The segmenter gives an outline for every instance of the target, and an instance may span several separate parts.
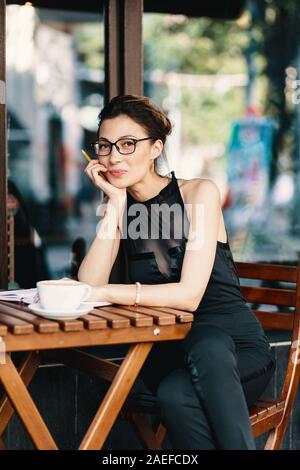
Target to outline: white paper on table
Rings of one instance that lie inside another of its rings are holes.
[[[31,288],[29,289],[21,289],[4,291],[0,291],[0,300],[10,301],[15,302],[20,302],[27,303],[29,304],[34,302],[35,297],[37,294],[37,289],[35,288]]]

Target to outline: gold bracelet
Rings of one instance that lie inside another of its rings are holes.
[[[135,306],[135,307],[139,305],[140,301],[140,294],[141,286],[140,282],[136,282],[135,285],[136,283],[136,297],[135,302],[133,306]]]

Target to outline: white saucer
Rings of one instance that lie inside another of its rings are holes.
[[[76,319],[86,314],[95,308],[91,305],[87,305],[83,303],[80,304],[79,308],[72,312],[68,311],[61,311],[57,312],[57,311],[46,310],[41,307],[40,303],[32,303],[27,307],[35,313],[48,319],[58,320],[71,320]]]
[[[112,303],[107,301],[94,301],[90,302],[86,301],[83,301],[81,304],[81,305],[92,306],[95,308],[95,307],[112,305]]]

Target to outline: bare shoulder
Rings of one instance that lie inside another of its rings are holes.
[[[203,200],[210,202],[215,201],[219,205],[220,209],[220,221],[218,231],[217,240],[221,243],[226,243],[227,239],[227,236],[224,219],[221,206],[221,198],[220,191],[216,183],[212,180],[204,178],[193,178],[188,180],[182,179],[178,179],[178,184],[184,204],[191,204],[196,201]]]
[[[191,202],[195,200],[195,198],[202,194],[205,198],[205,194],[210,197],[215,196],[216,198],[220,198],[220,191],[218,187],[214,181],[210,179],[197,177],[198,178],[184,179],[178,179],[178,185],[182,195],[184,202]]]

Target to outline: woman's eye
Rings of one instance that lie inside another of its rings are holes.
[[[124,141],[122,142],[122,146],[129,147],[130,147],[134,145],[133,142],[134,141],[127,140],[129,141]]]

